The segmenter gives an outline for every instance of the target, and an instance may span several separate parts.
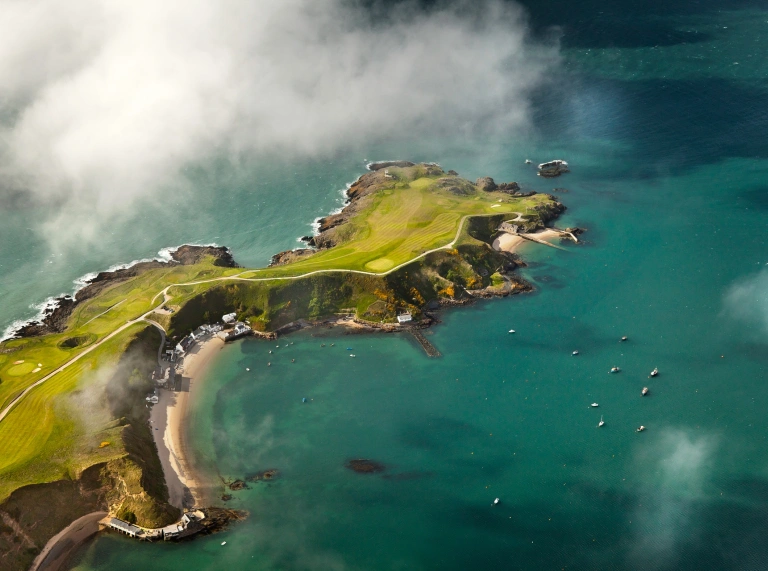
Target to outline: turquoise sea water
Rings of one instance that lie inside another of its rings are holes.
[[[105,248],[65,267],[52,258],[50,271],[35,277],[14,256],[46,259],[44,244],[21,242],[13,255],[4,249],[2,264],[3,320],[17,318],[34,287],[41,299],[68,288],[72,278],[115,262],[115,251],[127,261],[185,241],[227,243],[244,264],[263,264],[273,252],[293,246],[314,217],[335,207],[343,184],[360,174],[364,158],[399,157],[434,160],[471,178],[486,174],[544,190],[563,185],[569,210],[560,224],[588,227],[584,245],[567,245],[567,252],[528,246],[524,273],[537,287],[536,293],[445,312],[429,337],[445,356],[429,360],[410,339],[398,335],[346,336],[334,331],[295,334],[272,344],[250,340],[229,346],[207,376],[196,404],[192,437],[201,465],[226,477],[242,477],[269,468],[280,469],[281,479],[236,493],[229,506],[249,510],[251,518],[221,535],[183,545],[147,545],[106,534],[82,550],[75,564],[80,570],[175,569],[183,565],[203,569],[755,569],[766,567],[768,487],[765,290],[768,151],[768,94],[763,43],[768,42],[768,12],[757,3],[566,3],[550,1],[531,5],[533,27],[563,26],[562,80],[538,96],[534,110],[537,134],[492,141],[398,141],[319,163],[257,165],[235,180],[208,170],[195,175],[198,192],[184,208],[205,205],[206,216],[190,226],[182,214],[156,225],[153,213],[133,222],[147,227],[141,240],[129,245],[118,227]],[[549,184],[521,163],[528,157],[536,161],[560,157],[572,163],[573,172]],[[350,458],[371,458],[387,466],[382,474],[359,475],[343,467]],[[0,232],[23,235],[23,215]],[[662,372],[656,380],[647,377],[654,366]]]

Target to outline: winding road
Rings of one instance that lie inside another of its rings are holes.
[[[173,297],[167,294],[171,288],[197,285],[219,281],[242,281],[255,282],[289,280],[303,279],[309,276],[326,273],[352,273],[373,276],[384,276],[396,271],[432,253],[453,248],[459,237],[465,222],[468,218],[482,215],[464,215],[460,221],[456,234],[451,242],[443,246],[429,250],[384,272],[372,272],[360,270],[344,269],[329,269],[317,270],[294,276],[255,278],[245,278],[240,276],[246,273],[257,272],[263,270],[247,270],[236,275],[191,282],[172,284],[166,287],[153,297],[150,303],[154,303],[158,296],[163,296],[163,301],[136,319],[127,322],[102,339],[29,386],[14,398],[0,413],[0,423],[19,402],[34,389],[41,385],[129,327],[143,321],[148,323],[160,329],[164,338],[165,332],[161,325],[147,317]],[[519,218],[522,213],[515,213]]]

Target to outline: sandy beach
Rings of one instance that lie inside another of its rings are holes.
[[[106,516],[108,512],[93,512],[76,520],[49,540],[47,544],[33,562],[30,571],[57,571],[65,566],[70,557],[78,548],[99,531],[99,521]]]
[[[161,390],[158,404],[154,405],[150,418],[154,436],[168,487],[170,504],[180,508],[188,508],[206,505],[206,491],[208,487],[194,472],[187,449],[187,416],[194,390],[211,361],[224,346],[224,341],[215,336],[203,342],[199,343],[184,357],[182,375],[181,391]]]
[[[511,234],[507,233],[503,233],[493,241],[493,248],[498,251],[503,251],[512,253],[518,251],[522,245],[532,242],[519,235]],[[552,243],[555,238],[560,238],[560,232],[550,229],[546,229],[538,232],[526,234],[534,239]]]

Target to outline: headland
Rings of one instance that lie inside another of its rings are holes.
[[[0,508],[24,534],[33,527],[21,511],[35,505],[61,503],[61,510],[49,510],[46,529],[36,529],[26,552],[13,553],[11,569],[24,569],[49,538],[74,520],[100,510],[145,530],[176,524],[184,510],[214,503],[213,487],[196,473],[186,447],[186,420],[192,395],[208,364],[223,344],[208,327],[226,316],[237,323],[234,331],[270,336],[321,323],[372,331],[399,331],[429,326],[437,320],[430,312],[439,307],[465,304],[482,297],[506,296],[532,289],[515,271],[523,262],[516,253],[523,241],[543,243],[555,238],[575,238],[579,229],[541,231],[566,209],[554,196],[522,190],[516,182],[498,184],[486,176],[473,183],[435,164],[396,161],[375,164],[347,190],[348,201],[342,211],[320,220],[317,235],[305,237],[307,247],[275,254],[269,267],[251,270],[238,267],[226,248],[184,246],[167,262],[150,262],[98,276],[72,299],[63,299],[50,315],[18,332],[17,337],[0,345],[0,439],[5,447],[0,459]],[[106,395],[106,405],[96,405],[80,397],[89,392]],[[62,489],[62,477],[77,484]],[[0,538],[0,550],[14,551]],[[34,431],[19,431],[21,425],[37,427]],[[224,526],[230,514],[216,520]]]

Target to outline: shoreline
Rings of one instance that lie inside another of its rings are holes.
[[[99,532],[99,521],[109,514],[105,510],[87,514],[75,520],[49,540],[33,562],[29,571],[60,571],[76,551],[90,539]]]
[[[518,234],[505,233],[494,239],[492,246],[494,250],[510,253],[517,253],[523,245],[532,243],[531,241]],[[539,240],[551,243],[551,239],[561,237],[561,232],[548,228],[527,234]]]
[[[190,406],[193,401],[195,388],[207,371],[212,362],[224,346],[224,341],[216,335],[196,345],[194,349],[183,358],[181,390],[177,391],[162,389],[159,398],[159,402],[153,406],[150,419],[153,435],[164,473],[169,495],[169,504],[184,510],[209,504],[211,485],[195,470],[194,461],[188,447],[188,436],[189,424],[187,420]]]

